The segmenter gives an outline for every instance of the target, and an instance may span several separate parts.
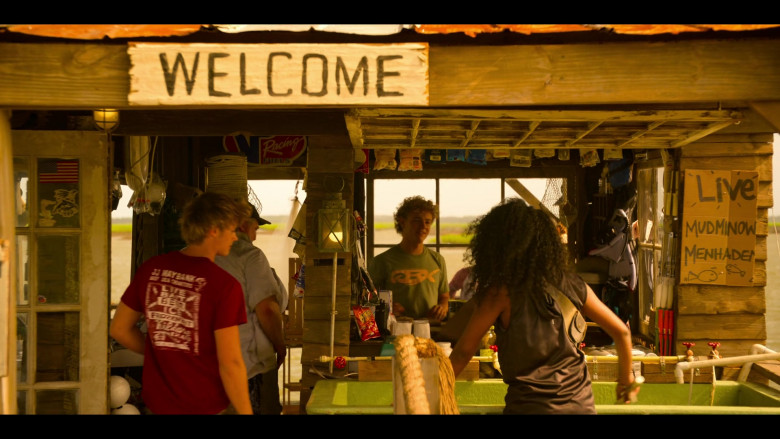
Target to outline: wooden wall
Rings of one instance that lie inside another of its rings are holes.
[[[707,343],[712,341],[721,343],[719,350],[722,356],[747,355],[751,346],[756,343],[766,344],[766,301],[765,297],[768,224],[768,209],[773,205],[772,186],[772,175],[773,133],[760,134],[728,134],[712,135],[681,149],[680,169],[745,170],[759,171],[759,192],[758,196],[756,254],[754,270],[754,284],[750,287],[690,285],[677,285],[677,315],[675,341],[676,354],[684,354],[685,349],[681,342],[695,342],[694,355],[706,355],[711,350]]]
[[[330,355],[333,253],[320,253],[317,247],[317,213],[327,192],[325,185],[326,178],[340,177],[344,183],[342,197],[346,202],[346,207],[351,208],[353,204],[354,154],[349,138],[345,136],[309,136],[306,186],[306,241],[303,346],[301,356],[302,377],[301,382],[300,405],[302,413],[314,386],[321,377],[308,371],[312,366],[323,372],[329,373],[328,363],[319,363],[319,357]],[[334,342],[334,356],[348,356],[350,340],[351,252],[338,253],[337,271],[336,318]],[[344,372],[334,369],[333,373],[337,375]]]

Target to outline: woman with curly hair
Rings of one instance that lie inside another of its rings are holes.
[[[595,413],[595,406],[584,354],[571,340],[564,324],[563,314],[550,289],[555,288],[566,296],[581,313],[595,322],[614,339],[619,356],[617,396],[620,401],[629,402],[629,396],[639,390],[628,391],[633,381],[631,362],[631,341],[629,328],[605,306],[581,278],[567,269],[566,251],[555,225],[547,214],[528,205],[520,199],[509,199],[496,206],[487,214],[470,225],[469,230],[474,236],[467,253],[476,286],[475,296],[476,308],[450,357],[456,376],[461,372],[477,350],[481,339],[491,326],[495,326],[501,371],[508,386],[504,414],[554,413]]]

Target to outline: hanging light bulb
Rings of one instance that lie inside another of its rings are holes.
[[[111,132],[118,126],[119,122],[119,111],[114,109],[100,109],[93,111],[93,118],[97,127],[102,131]]]

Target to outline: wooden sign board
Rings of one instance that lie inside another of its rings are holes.
[[[137,106],[167,105],[176,106],[203,106],[326,105],[373,105],[412,106],[428,105],[428,45],[424,43],[378,44],[190,44],[130,43],[127,50],[131,61],[129,104]]]
[[[753,269],[755,256],[757,212],[758,171],[720,171],[687,169],[685,173],[681,258],[681,284],[752,286]]]

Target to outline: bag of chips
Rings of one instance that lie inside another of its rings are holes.
[[[386,149],[374,149],[375,161],[373,170],[381,170],[385,169],[394,170],[397,168],[397,163],[395,158],[396,154],[396,149]]]
[[[530,167],[532,164],[532,150],[528,149],[520,149],[518,150],[513,150],[510,157],[510,166],[517,167]]]
[[[397,168],[398,171],[422,171],[422,164],[421,157],[422,149],[414,149],[403,149],[399,150],[400,162]]]
[[[366,341],[370,339],[382,337],[381,335],[376,322],[374,314],[371,308],[355,305],[352,308],[354,316],[362,341]]]
[[[304,297],[305,285],[305,265],[302,264],[298,271],[293,277],[295,280],[295,285],[293,295],[295,298],[299,298]]]
[[[486,149],[469,149],[467,154],[466,161],[468,163],[480,165],[486,165]]]
[[[447,149],[446,160],[449,162],[457,161],[464,162],[466,158],[466,149]]]

